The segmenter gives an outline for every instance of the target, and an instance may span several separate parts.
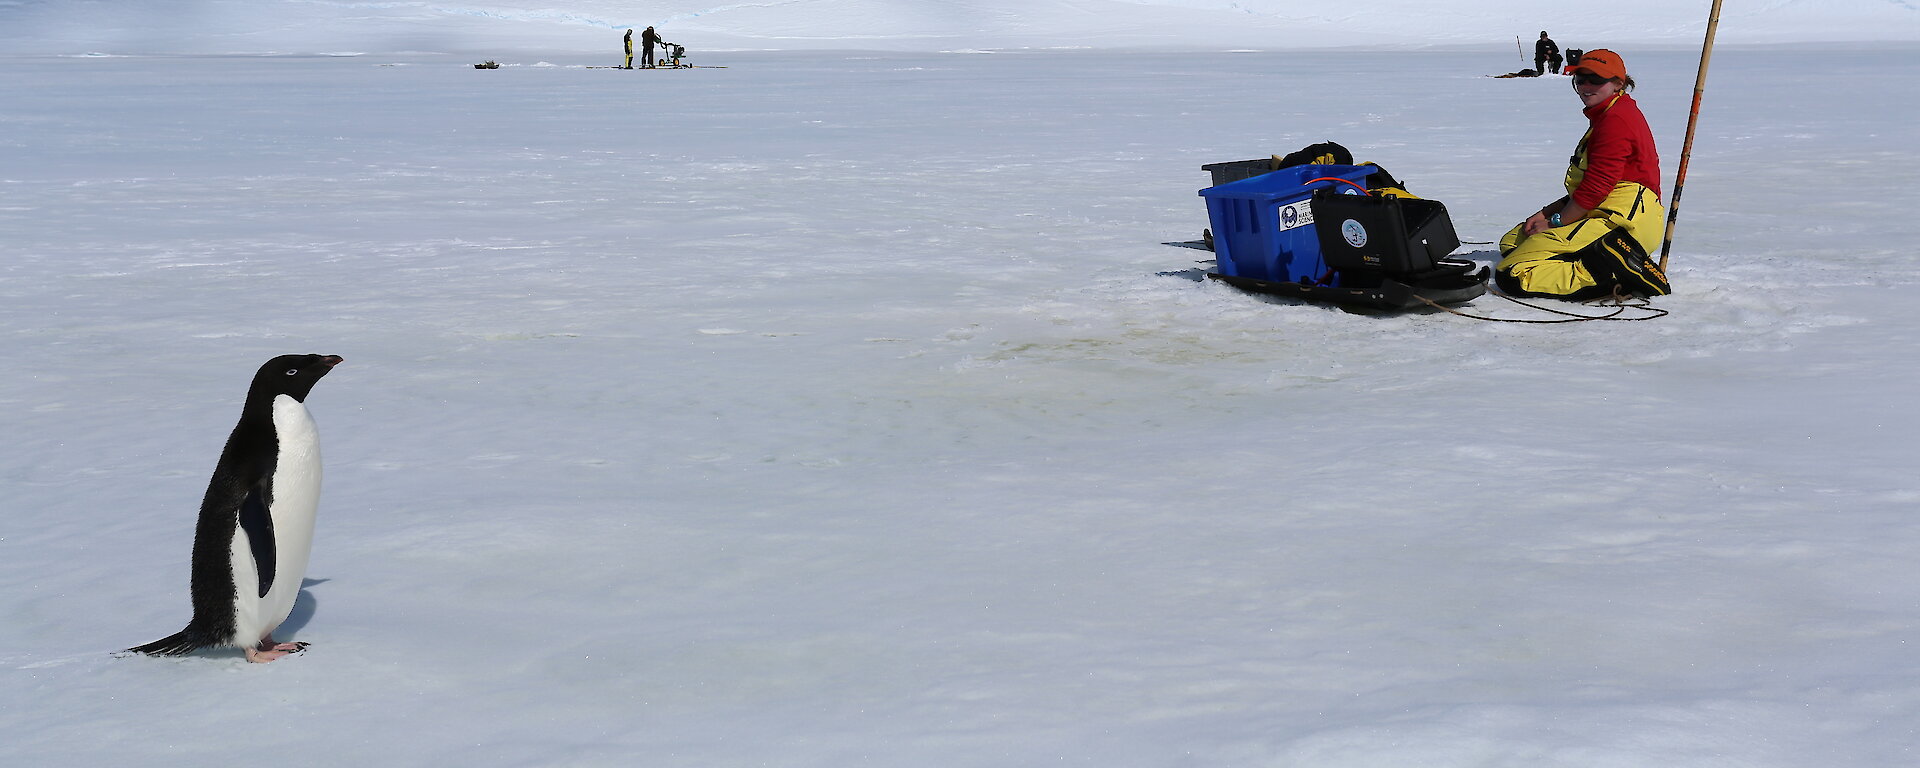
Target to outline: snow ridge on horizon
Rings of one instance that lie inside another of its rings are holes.
[[[130,0],[0,0],[0,53],[26,54],[103,52],[214,54],[247,52],[540,50],[591,51],[606,47],[606,32],[652,25],[697,48],[938,50],[1071,47],[1223,49],[1234,48],[1415,47],[1430,45],[1506,45],[1509,37],[1530,40],[1539,29],[1622,45],[1696,42],[1706,25],[1710,4],[1623,0],[1604,8],[1585,6],[1544,7],[1524,0],[1477,0],[1438,7],[1423,0],[1374,0],[1358,11],[1353,4],[1264,0],[777,0],[758,2],[675,0],[639,4],[609,0],[546,2],[356,2],[352,0],[182,0],[141,3]],[[1759,7],[1723,7],[1718,39],[1729,44],[1858,41],[1920,41],[1920,8],[1903,0],[1788,0]]]

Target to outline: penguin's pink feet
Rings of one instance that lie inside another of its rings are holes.
[[[264,663],[273,661],[288,655],[303,651],[310,644],[302,642],[285,642],[277,643],[269,636],[261,640],[257,646],[245,649],[247,661],[251,663]]]

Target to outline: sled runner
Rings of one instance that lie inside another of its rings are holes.
[[[1467,261],[1449,262],[1432,271],[1414,275],[1380,276],[1370,285],[1323,285],[1295,282],[1281,282],[1225,275],[1217,271],[1207,271],[1207,277],[1250,292],[1357,307],[1385,310],[1413,309],[1431,304],[1448,305],[1467,302],[1484,294],[1490,269]]]

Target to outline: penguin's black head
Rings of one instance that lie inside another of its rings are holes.
[[[302,403],[317,381],[343,360],[340,356],[307,354],[302,355],[284,355],[271,359],[258,370],[251,386],[250,396],[269,401],[277,395],[285,394]]]

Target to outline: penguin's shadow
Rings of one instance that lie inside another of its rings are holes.
[[[317,610],[317,600],[308,588],[331,581],[328,579],[309,579],[303,579],[302,587],[288,616],[274,632],[275,639],[282,642],[290,641],[311,619]]]

